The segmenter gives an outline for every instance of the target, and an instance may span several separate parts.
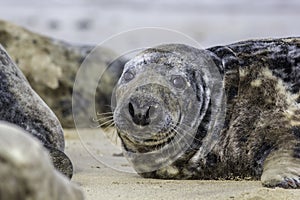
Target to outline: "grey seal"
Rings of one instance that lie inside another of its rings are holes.
[[[182,44],[167,44],[147,49],[136,56],[125,65],[123,73],[116,86],[113,99],[114,123],[122,143],[124,154],[135,169],[141,176],[150,178],[173,179],[239,179],[256,180],[261,179],[263,185],[267,187],[299,188],[300,184],[300,45],[300,38],[285,38],[283,39],[249,40],[224,46],[218,46],[203,50]]]
[[[38,139],[48,150],[48,151],[51,156],[54,166],[65,175],[71,178],[73,173],[73,167],[71,162],[67,155],[63,152],[65,144],[63,132],[61,125],[55,115],[40,97],[35,93],[22,73],[9,56],[5,50],[0,44],[0,116],[0,120],[12,123],[24,129],[27,133],[32,135]]]

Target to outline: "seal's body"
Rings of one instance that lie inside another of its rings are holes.
[[[27,80],[22,73],[9,56],[5,49],[0,44],[0,120],[14,124],[22,128],[27,132],[38,139],[48,151],[55,167],[62,173],[71,178],[73,173],[73,167],[71,162],[67,155],[63,152],[65,144],[63,131],[59,121],[51,110],[44,102],[32,89]]]
[[[300,182],[300,38],[289,38],[287,39],[248,41],[225,46],[214,47],[207,50],[202,50],[179,44],[163,45],[146,50],[127,63],[115,91],[115,100],[114,119],[118,133],[122,141],[125,155],[139,174],[145,177],[172,179],[256,179],[261,178],[263,185],[270,187],[299,188]]]

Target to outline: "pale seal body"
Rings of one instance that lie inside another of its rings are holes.
[[[145,177],[171,179],[261,179],[264,185],[269,187],[300,188],[300,182],[300,71],[300,38],[295,38],[284,39],[247,41],[225,46],[214,47],[207,50],[203,50],[179,44],[163,45],[145,50],[127,63],[115,90],[114,113],[114,119],[118,133],[121,139],[125,155],[139,174]]]

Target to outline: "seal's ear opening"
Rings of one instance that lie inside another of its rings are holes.
[[[66,176],[70,179],[72,178],[73,174],[73,166],[71,161],[65,153],[53,147],[45,145],[45,146],[47,149],[51,158],[53,164],[56,169],[60,172]]]

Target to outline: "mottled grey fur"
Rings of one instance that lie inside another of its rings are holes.
[[[114,85],[120,75],[125,61],[116,57],[117,55],[109,49],[100,47],[83,45],[76,45],[40,35],[8,22],[0,20],[0,44],[4,47],[11,57],[21,70],[35,92],[42,98],[55,114],[64,128],[75,128],[73,113],[76,118],[76,127],[90,127],[90,123],[77,123],[86,121],[87,116],[92,117],[91,114],[95,106],[98,112],[109,112],[109,108],[111,93]],[[77,73],[80,69],[83,74],[82,62],[89,66],[86,72],[87,77],[79,90],[73,91]],[[95,95],[94,90],[90,90],[92,84],[99,81],[99,71],[106,70],[102,77]],[[72,97],[74,105],[72,110]],[[95,100],[96,104],[92,104]]]

